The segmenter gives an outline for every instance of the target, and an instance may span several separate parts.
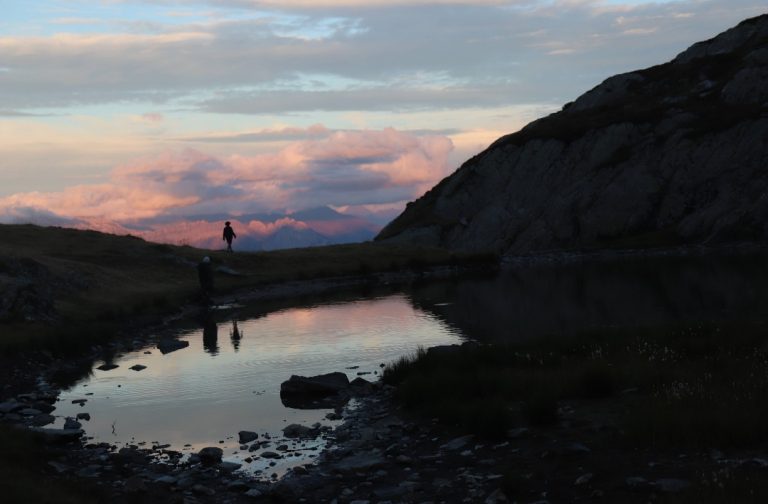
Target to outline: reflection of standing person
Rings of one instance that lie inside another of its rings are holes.
[[[232,345],[236,353],[239,350],[240,342],[242,338],[242,333],[238,327],[237,320],[232,320],[232,328],[230,333]]]
[[[237,237],[231,225],[230,221],[227,221],[223,230],[223,237],[222,239],[227,241],[227,252],[233,252],[232,245],[232,240]]]
[[[207,315],[203,320],[203,347],[206,352],[212,355],[217,355],[219,351],[217,342],[218,330],[216,321],[213,316]]]
[[[210,301],[210,297],[214,290],[213,281],[213,272],[210,257],[205,256],[197,267],[199,280],[204,301],[208,304]]]

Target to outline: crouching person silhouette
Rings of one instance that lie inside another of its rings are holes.
[[[232,240],[237,238],[237,237],[231,225],[230,221],[227,221],[223,230],[223,237],[222,239],[227,241],[227,252],[233,252],[232,245]]]

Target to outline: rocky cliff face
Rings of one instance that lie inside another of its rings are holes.
[[[556,113],[532,123],[516,133],[500,138],[415,202],[381,232],[376,240],[419,243],[464,250],[522,254],[549,251],[768,240],[768,14],[746,21],[708,41],[697,43],[666,64],[609,78]]]

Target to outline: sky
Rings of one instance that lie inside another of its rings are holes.
[[[499,137],[557,110],[609,76],[665,62],[695,42],[712,37],[744,19],[767,12],[764,0],[162,0],[134,0],[0,0],[0,209],[0,223],[30,222],[110,229],[164,218],[182,220],[209,214],[287,213],[328,205],[343,212],[397,212]]]

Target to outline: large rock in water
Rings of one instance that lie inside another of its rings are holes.
[[[349,380],[345,373],[339,372],[335,372],[322,375],[307,377],[292,375],[289,380],[282,383],[280,391],[281,397],[290,396],[305,396],[320,397],[332,395],[344,390],[349,386]]]
[[[380,233],[377,240],[439,246],[457,250],[486,251],[512,255],[568,250],[583,250],[616,247],[644,247],[768,240],[768,14],[745,21],[713,39],[695,44],[670,62],[647,69],[611,77],[559,111],[498,140],[412,204]]]

